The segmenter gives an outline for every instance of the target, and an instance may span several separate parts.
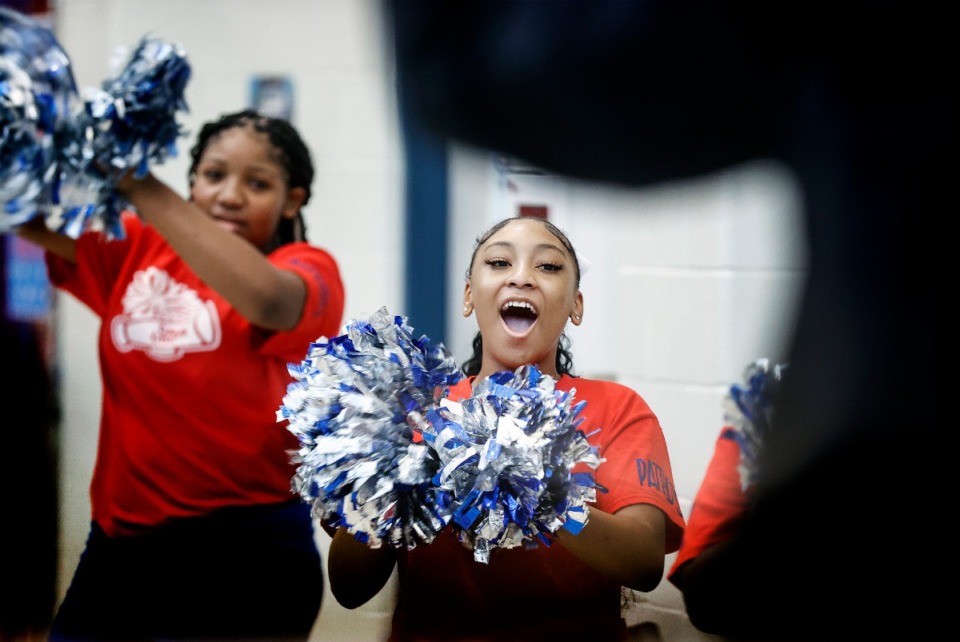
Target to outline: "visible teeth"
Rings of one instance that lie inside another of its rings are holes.
[[[534,312],[533,306],[526,302],[520,302],[512,301],[504,304],[500,310],[505,311],[512,307],[517,308],[523,308],[528,310]]]

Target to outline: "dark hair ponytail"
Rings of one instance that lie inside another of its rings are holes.
[[[266,134],[275,151],[275,158],[287,175],[288,188],[302,188],[305,192],[302,206],[310,202],[311,186],[314,176],[314,168],[309,150],[299,134],[292,124],[285,120],[264,115],[254,110],[248,109],[223,115],[217,120],[203,124],[195,144],[191,149],[191,163],[188,173],[188,180],[191,188],[195,179],[195,172],[200,160],[210,141],[227,129],[235,127],[250,127],[258,132]],[[280,220],[274,237],[266,250],[268,252],[278,247],[292,242],[307,241],[306,228],[300,209],[293,218]]]

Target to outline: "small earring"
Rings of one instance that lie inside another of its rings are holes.
[[[574,319],[577,321],[580,321],[581,317],[580,315],[574,315]]]

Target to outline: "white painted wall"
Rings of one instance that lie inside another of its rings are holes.
[[[634,190],[551,177],[515,177],[517,191],[506,191],[488,152],[455,145],[451,151],[451,195],[449,347],[464,360],[476,326],[459,315],[464,274],[475,237],[497,218],[513,214],[518,202],[549,204],[551,216],[592,264],[581,283],[585,298],[584,324],[570,331],[578,373],[614,378],[639,390],[660,417],[670,450],[677,488],[687,510],[707,464],[721,420],[721,398],[749,361],[762,355],[781,360],[804,271],[804,240],[797,221],[802,199],[788,171],[760,162],[693,180]],[[194,70],[186,95],[191,111],[184,124],[194,133],[202,122],[247,105],[251,78],[258,74],[283,74],[293,79],[296,104],[293,120],[312,148],[318,171],[313,199],[305,212],[311,242],[329,248],[340,262],[347,288],[347,319],[368,315],[382,306],[402,314],[402,159],[389,58],[385,55],[378,0],[57,0],[54,19],[59,40],[70,57],[79,86],[98,86],[111,72],[111,61],[118,46],[132,48],[147,33],[183,45]],[[88,483],[95,450],[100,395],[96,349],[96,318],[68,296],[57,296],[56,340],[63,411],[61,454],[61,594],[81,552],[89,521]],[[354,611],[343,610],[328,593],[315,630],[316,640],[382,640],[394,597],[392,584],[376,600]],[[657,622],[665,640],[709,640],[686,622],[678,592],[666,582],[644,597],[627,620]],[[186,141],[181,157],[155,169],[170,185],[186,188]],[[324,552],[330,540],[319,535]]]

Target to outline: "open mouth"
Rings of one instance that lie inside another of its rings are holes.
[[[538,318],[538,314],[531,304],[525,302],[515,301],[506,302],[501,308],[500,313],[502,319],[510,331],[517,333],[523,333],[529,330]]]

